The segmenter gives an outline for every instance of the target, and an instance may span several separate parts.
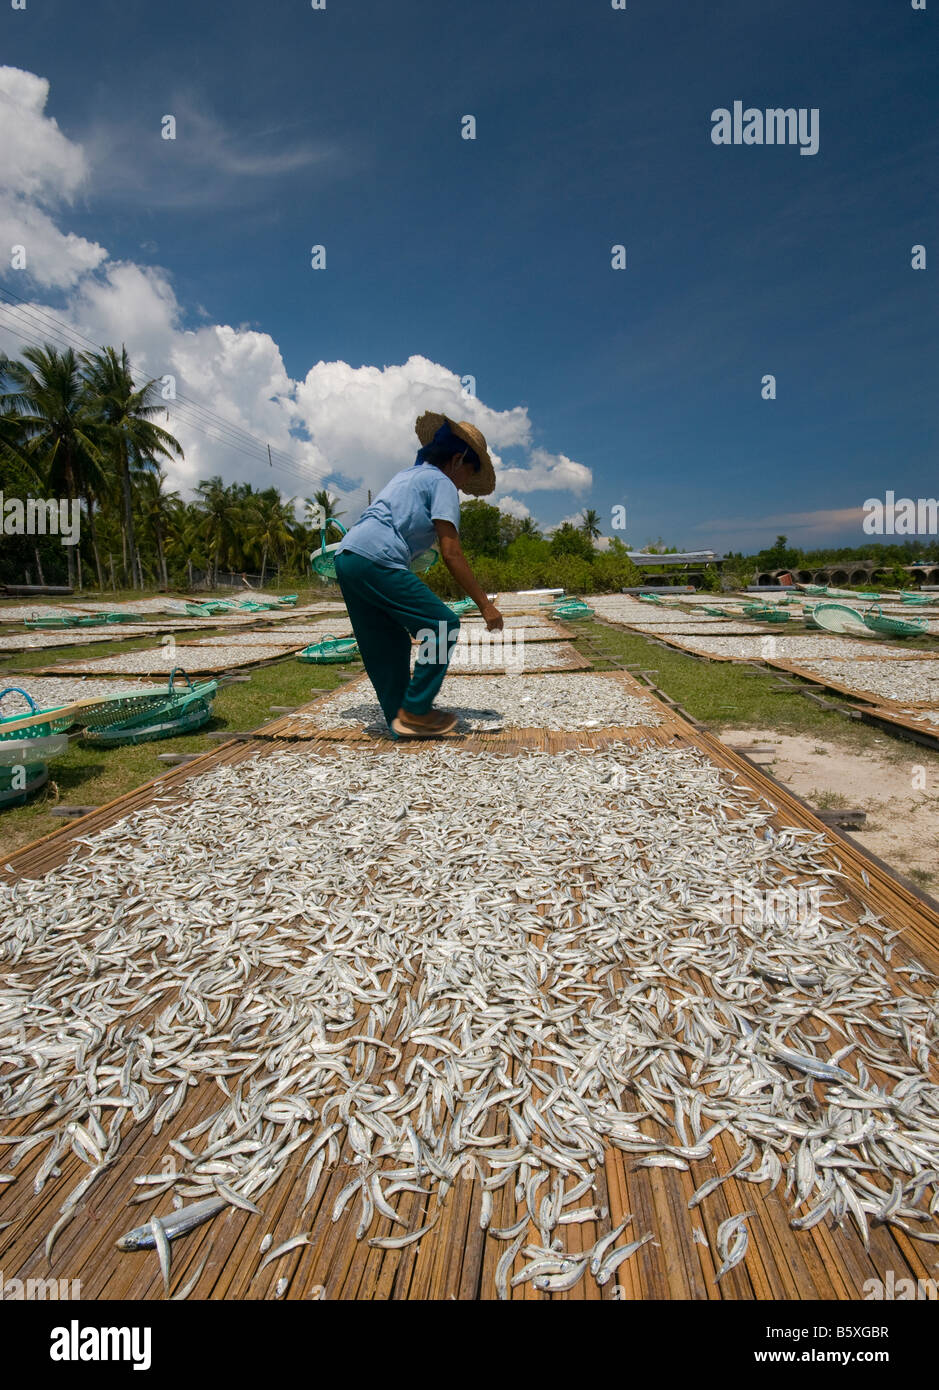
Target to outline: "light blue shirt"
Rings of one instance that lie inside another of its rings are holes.
[[[459,493],[453,482],[433,464],[421,463],[397,473],[378,495],[339,544],[337,553],[350,551],[391,568],[410,569],[412,558],[436,544],[437,536],[434,520],[450,521],[459,531],[460,519]]]

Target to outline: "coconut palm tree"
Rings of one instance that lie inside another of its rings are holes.
[[[191,593],[194,587],[193,565],[206,571],[210,568],[211,555],[204,531],[204,513],[197,507],[179,501],[167,520],[166,557],[178,574],[185,565],[188,588]]]
[[[312,498],[305,498],[305,518],[308,524],[312,524],[317,516],[317,511],[321,509],[327,532],[327,543],[339,538],[338,532],[329,526],[331,521],[340,519],[344,513],[337,509],[339,498],[331,496],[327,489],[315,490]]]
[[[255,553],[260,549],[261,557],[261,588],[264,586],[268,556],[276,557],[279,577],[282,562],[296,546],[292,526],[294,515],[294,499],[283,503],[275,489],[269,489],[252,499],[252,504],[247,520],[245,537]]]
[[[0,491],[14,495],[40,495],[45,492],[44,483],[28,453],[28,435],[20,416],[12,413],[0,415]],[[32,550],[40,585],[44,585],[45,581],[39,546],[36,537],[32,537]]]
[[[155,470],[141,474],[137,481],[137,491],[141,514],[148,531],[153,538],[156,547],[159,571],[163,588],[169,587],[166,559],[166,543],[172,522],[181,501],[178,492],[167,490],[165,475],[159,465]]]
[[[139,567],[133,513],[132,470],[156,467],[158,458],[183,457],[182,447],[173,435],[153,422],[152,417],[162,408],[154,402],[154,380],[136,387],[126,349],[123,345],[120,354],[112,347],[106,347],[96,354],[83,354],[82,368],[104,436],[113,452],[120,481],[124,528],[132,585],[137,588]]]
[[[580,530],[592,541],[599,537],[601,534],[599,523],[600,519],[596,510],[592,509],[584,509]]]
[[[24,348],[21,361],[0,358],[0,373],[7,387],[0,398],[0,410],[14,420],[20,432],[19,454],[52,495],[63,494],[69,502],[85,497],[100,483],[102,475],[101,428],[86,389],[75,353],[70,348],[62,352],[50,345]],[[69,587],[75,584],[76,547],[66,548]],[[78,581],[81,586],[81,563],[78,559]],[[12,447],[7,434],[7,447]]]
[[[534,518],[530,515],[522,518],[519,525],[518,532],[518,536],[524,536],[531,537],[536,539],[541,537],[541,533]]]
[[[217,587],[220,558],[224,552],[230,557],[243,507],[242,501],[231,488],[226,487],[221,477],[217,475],[199,484],[195,490],[199,500],[201,515],[198,534],[205,543],[213,576],[213,587]]]

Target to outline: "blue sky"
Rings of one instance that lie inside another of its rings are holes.
[[[318,363],[349,365],[315,377],[282,447],[318,441],[317,466],[372,485],[411,460],[403,420],[421,400],[419,368],[374,379],[417,358],[475,382],[482,411],[462,413],[492,427],[516,506],[548,525],[591,505],[608,532],[611,506],[627,504],[627,540],[751,550],[783,531],[799,544],[861,544],[860,507],[868,496],[937,495],[937,272],[911,270],[911,246],[930,243],[936,215],[937,95],[935,12],[892,3],[641,3],[480,0],[473,4],[331,0],[321,12],[298,0],[201,6],[166,0],[157,6],[114,0],[29,0],[26,12],[1,11],[2,62],[49,81],[45,112],[86,165],[70,199],[47,186],[42,205],[60,229],[106,249],[108,259],[78,275],[36,285],[7,271],[2,282],[96,337],[120,331],[153,374],[161,351],[183,361],[186,330],[201,352],[220,324],[243,334],[223,361],[185,359],[189,395],[262,435],[272,423],[247,407],[268,338],[293,384]],[[737,100],[751,107],[819,108],[819,153],[802,157],[797,147],[714,146],[710,113]],[[181,487],[210,470],[251,477],[251,468],[200,442]],[[139,295],[157,284],[170,325],[153,325]],[[160,140],[160,118],[175,113],[177,140]],[[326,245],[327,270],[310,269],[312,244]],[[627,269],[611,270],[611,246],[627,246]],[[760,399],[763,374],[776,375],[777,400]],[[477,139],[461,139],[461,117],[475,115]]]

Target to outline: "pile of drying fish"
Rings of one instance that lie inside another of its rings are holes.
[[[21,651],[54,647],[75,646],[145,637],[160,637],[165,633],[183,633],[194,630],[204,630],[209,623],[171,621],[159,625],[125,624],[93,629],[73,629],[58,631],[29,631],[23,634],[0,636],[0,650],[10,650]]]
[[[88,643],[113,641],[118,634],[114,629],[110,632],[71,630],[69,631],[30,631],[20,634],[0,635],[0,651],[24,651],[67,646],[84,645]]]
[[[769,829],[770,811],[696,750],[614,746],[606,752],[497,756],[435,746],[403,761],[398,753],[342,746],[330,757],[282,752],[218,768],[186,784],[186,800],[155,802],[83,842],[84,852],[43,878],[0,887],[0,1112],[21,1131],[0,1150],[11,1187],[23,1179],[36,1190],[67,1169],[47,1247],[110,1168],[137,1121],[154,1128],[132,1200],[148,1202],[170,1193],[201,1206],[150,1229],[165,1262],[168,1233],[232,1203],[256,1207],[288,1168],[304,1192],[297,1225],[310,1230],[329,1174],[342,1160],[349,1178],[326,1214],[381,1248],[402,1249],[433,1227],[446,1192],[467,1171],[481,1179],[480,1224],[506,1246],[495,1277],[500,1297],[521,1280],[560,1292],[588,1273],[602,1283],[654,1233],[612,1231],[587,1252],[564,1254],[566,1227],[605,1219],[599,1177],[608,1144],[646,1165],[686,1169],[729,1140],[737,1181],[786,1185],[794,1226],[852,1219],[866,1242],[869,1223],[891,1222],[919,1239],[939,1241],[939,1087],[929,1076],[937,1043],[937,996],[927,971],[911,964],[898,985],[886,973],[894,936],[869,909],[853,924],[822,836],[803,829]],[[782,926],[738,908],[750,895],[798,885],[816,897]],[[721,1274],[746,1256],[746,1213],[720,1227]],[[196,1085],[214,1099],[193,1124],[187,1101]],[[719,1172],[698,1187],[693,1206],[730,1175]],[[76,1154],[89,1173],[72,1188]],[[413,1231],[412,1195],[426,1207]]]
[[[64,672],[86,672],[92,675],[107,675],[168,674],[175,667],[182,667],[189,673],[235,667],[268,660],[293,652],[297,647],[286,642],[283,646],[247,643],[234,640],[221,645],[203,645],[199,643],[166,645],[150,650],[139,650],[104,658],[62,662],[56,669]],[[207,639],[208,644],[215,639]]]
[[[131,602],[85,601],[75,605],[74,609],[61,610],[65,612],[77,611],[84,614],[106,613],[135,614],[150,614],[157,618],[161,614],[179,614],[185,616],[187,599],[154,598],[142,599]],[[39,611],[42,615],[51,614],[59,610],[44,607]]]
[[[746,624],[739,622],[710,619],[701,620],[697,615],[692,615],[679,624],[672,624],[665,626],[660,626],[653,621],[640,623],[632,622],[631,626],[644,635],[669,637],[675,635],[680,641],[684,634],[706,634],[715,633],[723,635],[752,635],[761,629],[752,622]]]
[[[654,610],[652,605],[624,595],[599,595],[588,597],[585,601],[599,616],[614,622],[630,622],[636,619],[641,619],[662,613],[667,614],[675,610],[657,606]]]
[[[491,633],[466,643],[458,641],[453,650],[449,666],[452,671],[541,670],[580,669],[583,663],[574,647],[568,642],[540,642],[528,644],[524,640],[523,631],[519,635],[511,631],[505,634]]]
[[[675,640],[702,652],[719,656],[749,659],[769,658],[804,663],[804,658],[811,658],[874,661],[893,656],[910,657],[909,650],[894,646],[875,644],[875,640],[856,639],[819,635],[790,635],[778,631],[757,633],[750,637],[736,637],[715,635],[689,636],[676,635]]]
[[[162,686],[137,680],[107,680],[90,678],[33,676],[29,671],[10,676],[9,684],[27,692],[39,708],[49,708],[66,704],[84,697],[113,694],[119,692],[156,690]],[[10,694],[4,697],[0,710],[4,716],[11,716],[30,709],[27,703],[19,694]]]
[[[708,628],[721,623],[721,619],[700,612],[686,612],[675,609],[662,607],[654,607],[648,604],[634,603],[629,610],[621,607],[616,609],[617,621],[631,625],[681,629],[688,623],[695,623]],[[600,610],[602,617],[610,616],[608,612]]]
[[[909,700],[939,704],[939,661],[917,659],[908,661],[867,662],[812,661],[802,662],[806,667],[852,689],[899,701]]]
[[[338,637],[351,635],[351,628],[348,622],[335,621],[294,627],[280,626],[268,632],[249,631],[237,637],[227,634],[200,639],[196,645],[200,647],[230,647],[240,649],[252,646],[275,646],[282,647],[288,644],[298,647],[319,641],[327,635]]]
[[[917,722],[928,724],[939,724],[939,710],[933,710],[913,709],[911,708],[900,711],[903,715]]]
[[[657,726],[662,722],[653,702],[627,692],[619,680],[592,673],[548,674],[534,676],[516,675],[489,675],[477,677],[448,676],[442,691],[442,699],[469,730],[488,731],[505,727],[540,728],[557,731],[614,727]],[[312,729],[364,727],[370,732],[386,732],[386,725],[370,685],[363,683],[351,689],[340,688],[317,701],[314,708],[294,714],[292,720],[309,722]]]
[[[503,616],[504,630],[521,629],[528,631],[545,631],[560,638],[566,635],[563,629],[555,622],[541,614],[532,614],[519,613]],[[472,632],[480,629],[485,630],[485,625],[481,617],[470,613],[460,616],[461,632]]]

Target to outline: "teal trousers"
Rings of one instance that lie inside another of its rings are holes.
[[[414,714],[428,713],[441,687],[460,628],[459,617],[411,571],[383,566],[353,552],[341,552],[335,558],[336,574],[363,662],[389,727],[401,707]],[[410,665],[412,635],[423,637],[412,677]]]

